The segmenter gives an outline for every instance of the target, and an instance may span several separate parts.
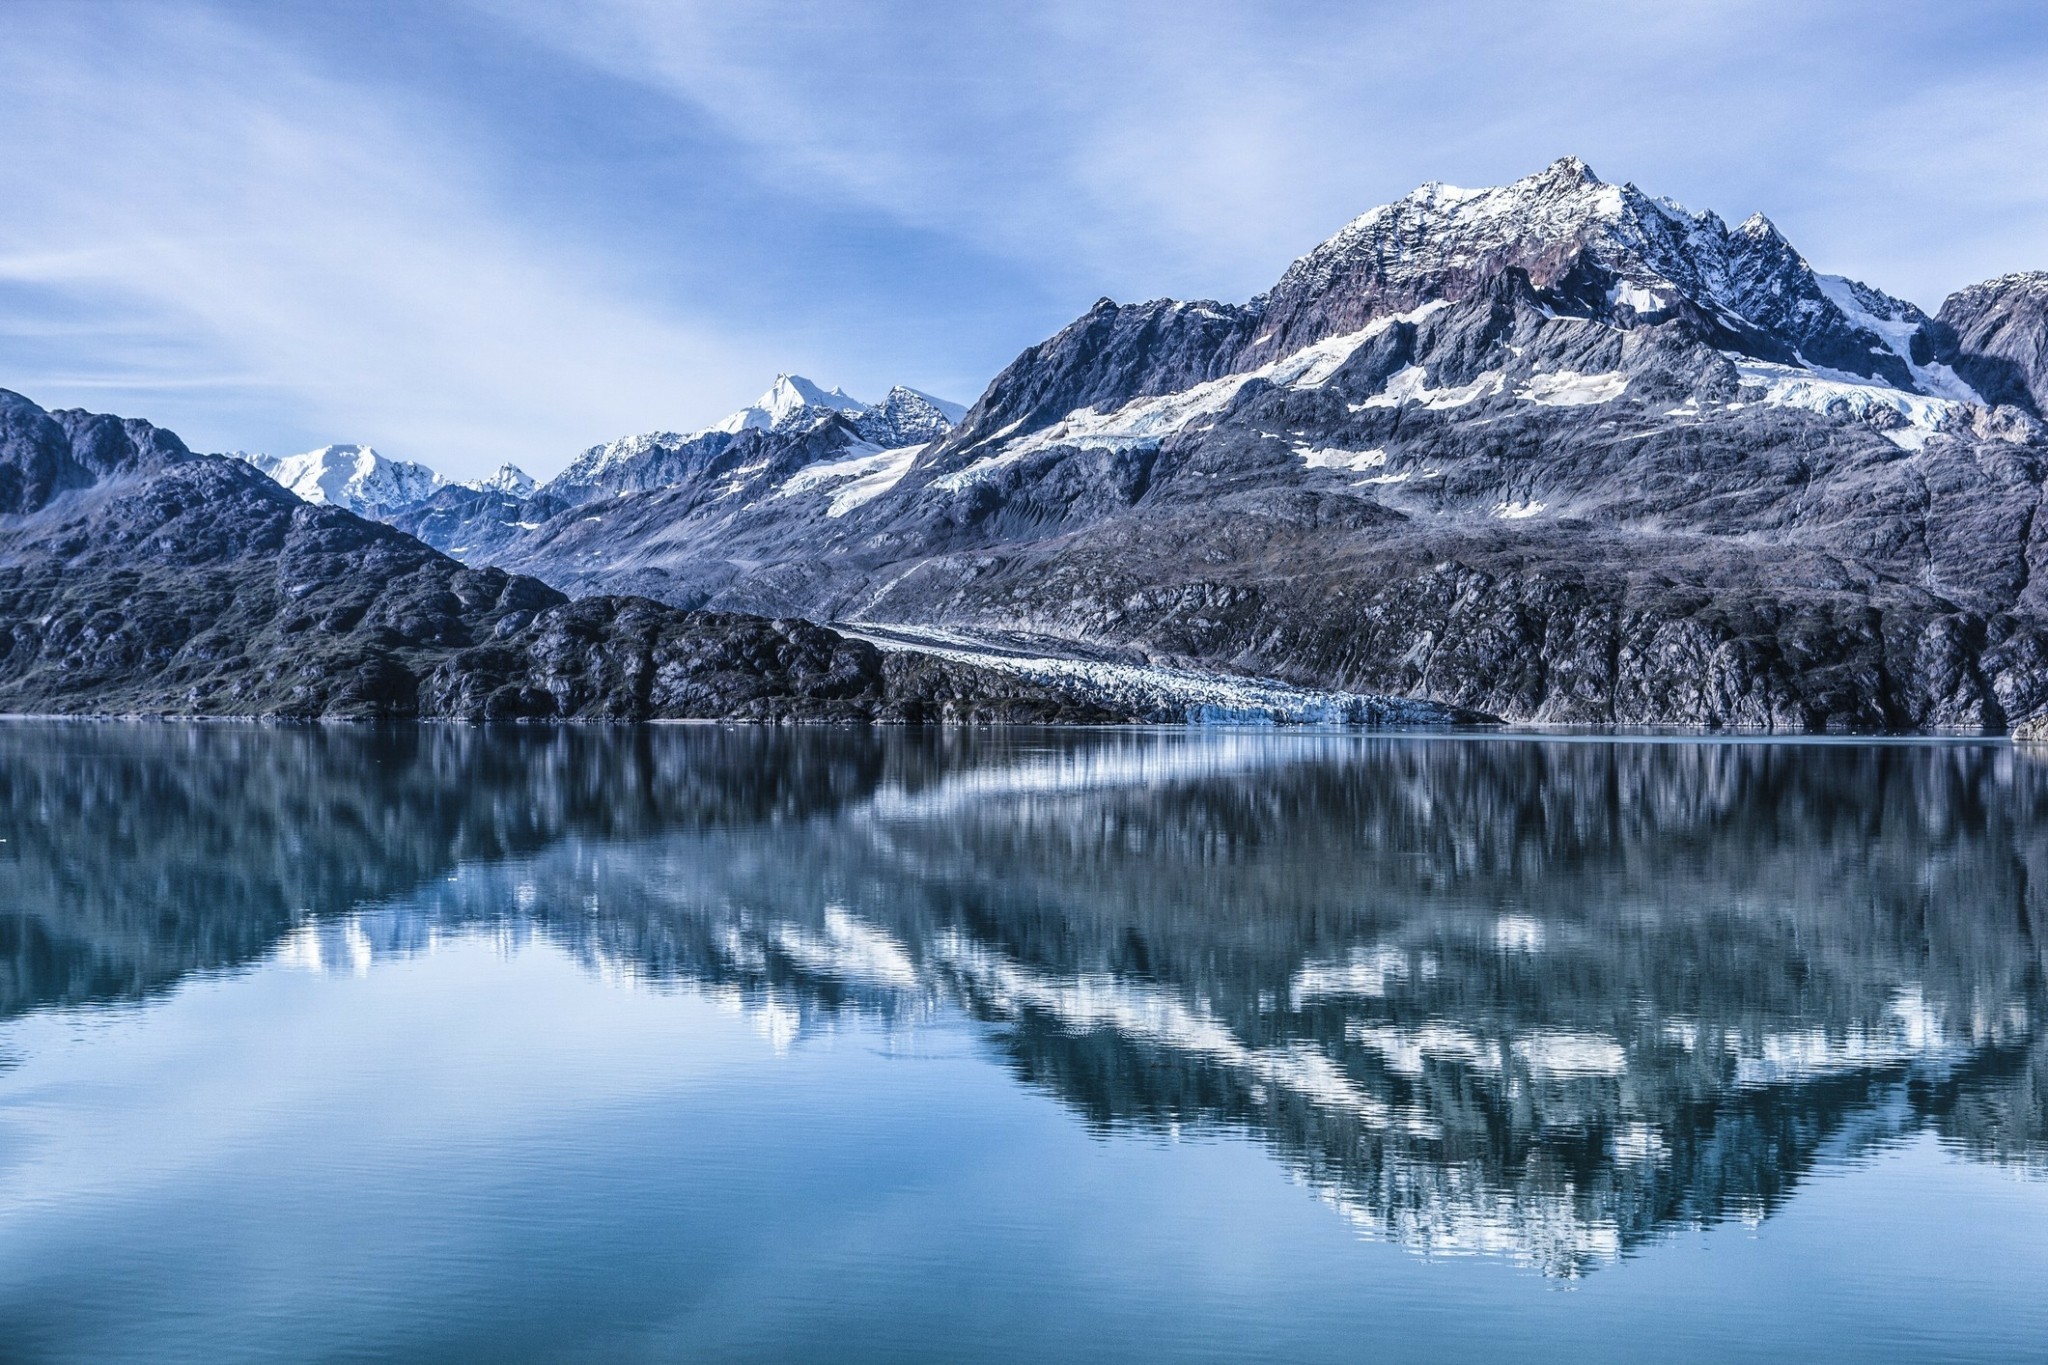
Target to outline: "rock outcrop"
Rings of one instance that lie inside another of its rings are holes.
[[[1954,367],[1988,402],[2022,407],[2037,417],[2048,417],[2048,271],[2012,274],[1957,292],[1940,309],[1940,348]]]

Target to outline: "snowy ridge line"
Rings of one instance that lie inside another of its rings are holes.
[[[1328,381],[1360,347],[1397,325],[1418,323],[1451,305],[1438,299],[1406,312],[1377,318],[1358,331],[1330,337],[1248,371],[1224,376],[1177,392],[1135,399],[1107,413],[1084,407],[1073,410],[1051,426],[1006,443],[999,452],[932,480],[933,487],[956,492],[1041,450],[1063,447],[1112,451],[1156,443],[1204,418],[1222,413],[1246,385],[1256,380],[1299,389],[1316,389]]]
[[[1913,358],[1913,341],[1923,325],[1917,310],[1844,276],[1816,275],[1817,287],[1852,323],[1879,337],[1885,346],[1898,356],[1927,395],[1986,407],[1984,399],[1949,366],[1935,361],[1922,365]]]
[[[878,623],[835,623],[834,629],[888,651],[916,652],[1007,672],[1068,691],[1109,708],[1192,725],[1343,725],[1448,727],[1459,719],[1449,708],[1427,701],[1297,687],[1280,681],[1146,665],[1015,653],[951,632],[931,632]]]

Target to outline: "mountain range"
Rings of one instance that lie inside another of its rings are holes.
[[[2013,274],[1956,292],[1933,315],[1861,282],[1817,272],[1763,215],[1735,225],[1600,177],[1571,157],[1511,185],[1475,191],[1431,184],[1350,222],[1250,302],[1102,300],[1057,334],[1025,350],[966,411],[903,387],[872,406],[786,374],[755,404],[700,432],[651,432],[591,448],[538,487],[514,471],[464,486],[351,446],[257,464],[302,498],[385,522],[419,551],[604,601],[646,598],[676,611],[824,623],[898,651],[1047,684],[1121,669],[1267,681],[1348,698],[1395,698],[1512,721],[1812,730],[2000,730],[2048,708],[2048,606],[2034,572],[2048,528],[2036,526],[2048,456],[2048,274]],[[115,420],[51,414],[59,425]]]

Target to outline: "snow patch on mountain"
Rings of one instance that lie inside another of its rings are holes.
[[[1331,448],[1317,448],[1304,444],[1296,444],[1295,451],[1303,459],[1304,467],[1356,472],[1384,466],[1387,460],[1387,451],[1382,448],[1359,451]]]
[[[1608,300],[1610,307],[1626,307],[1640,317],[1649,318],[1660,315],[1666,311],[1668,306],[1656,291],[1637,285],[1624,282],[1609,291]]]
[[[1444,410],[1466,406],[1482,398],[1499,394],[1505,386],[1505,374],[1496,370],[1486,371],[1465,385],[1434,389],[1428,386],[1426,370],[1421,365],[1410,364],[1391,376],[1380,393],[1372,395],[1353,407],[1357,410],[1398,407],[1412,402],[1430,410]]]
[[[1771,406],[1805,410],[1836,418],[1867,421],[1904,450],[1919,450],[1961,404],[1954,400],[1935,398],[1859,381],[1854,375],[1822,375],[1813,370],[1754,361],[1731,355],[1742,381],[1743,402],[1755,401]]]
[[[1335,375],[1360,347],[1397,325],[1418,323],[1450,304],[1438,300],[1404,313],[1379,318],[1360,330],[1323,340],[1251,370],[1205,382],[1177,392],[1136,399],[1106,413],[1080,407],[1048,427],[1007,443],[1000,452],[933,480],[933,486],[954,492],[1019,462],[1035,452],[1057,448],[1116,450],[1154,445],[1201,419],[1223,413],[1245,386],[1256,380],[1299,389],[1317,389]]]
[[[1568,369],[1536,375],[1516,391],[1517,398],[1543,406],[1591,406],[1610,402],[1622,396],[1629,384],[1629,376],[1618,372],[1584,374]]]
[[[831,488],[832,494],[827,510],[828,517],[838,518],[882,495],[899,483],[923,448],[921,444],[881,450],[870,450],[847,459],[808,467],[797,472],[777,489],[774,496],[789,497]]]

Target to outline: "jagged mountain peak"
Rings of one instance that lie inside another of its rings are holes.
[[[800,375],[783,373],[755,403],[732,414],[699,435],[720,432],[734,435],[747,430],[778,432],[805,430],[834,415],[845,418],[863,438],[885,446],[923,443],[944,434],[966,414],[963,406],[903,385],[893,386],[880,402],[868,405],[837,387],[827,389]]]
[[[1988,293],[1995,294],[2025,294],[2041,297],[2048,296],[2048,271],[2018,271],[2007,273],[1957,291],[1957,297]]]
[[[838,388],[827,390],[801,375],[784,373],[778,375],[769,388],[754,403],[731,414],[708,430],[736,433],[747,429],[784,430],[797,425],[808,425],[824,414],[834,412],[857,414],[868,407]]]
[[[529,474],[515,464],[505,463],[490,474],[477,479],[466,481],[460,486],[482,492],[494,492],[522,498],[532,495],[539,483]]]
[[[930,393],[903,385],[894,385],[884,399],[883,405],[893,401],[905,402],[912,400],[931,405],[951,422],[957,422],[965,415],[966,409],[965,405],[938,397]]]
[[[1912,305],[1845,277],[1819,275],[1770,218],[1757,212],[1732,229],[1721,216],[1599,178],[1580,158],[1567,157],[1507,185],[1472,190],[1435,181],[1361,215],[1293,263],[1272,289],[1243,305],[1155,301],[1121,306],[1104,299],[1058,334],[1026,350],[995,381],[947,441],[949,450],[967,451],[998,436],[1023,438],[1084,408],[1101,414],[1129,402],[1267,370],[1434,307],[1470,304],[1496,316],[1482,331],[1570,318],[1599,325],[1587,338],[1652,328],[1669,329],[1650,345],[1804,370],[1818,382],[1864,384],[1918,398],[1980,403],[1991,393],[1943,355],[1937,323]],[[1547,360],[1515,350],[1514,365],[1580,373],[1585,357]],[[2021,357],[2009,367],[2026,376],[2048,368]],[[2031,382],[2004,383],[1998,392],[2016,396]],[[1874,400],[1894,409],[1904,400],[1896,393]]]
[[[1589,164],[1577,156],[1568,154],[1557,159],[1542,171],[1524,179],[1524,183],[1565,188],[1601,187],[1604,183]]]
[[[826,389],[803,376],[784,372],[754,404],[731,415],[699,435],[719,432],[735,434],[752,429],[779,433],[810,429],[826,418],[838,416],[850,422],[863,439],[885,446],[918,445],[943,435],[966,414],[963,406],[902,385],[893,386],[880,402],[868,405],[839,388]]]
[[[921,445],[943,436],[966,416],[964,406],[898,384],[882,400],[857,416],[854,423],[865,439],[885,448]]]
[[[1746,237],[1786,241],[1782,233],[1771,219],[1760,211],[1752,214],[1738,225],[1734,232]]]
[[[1261,332],[1242,357],[1257,364],[1433,301],[1456,302],[1482,294],[1507,271],[1520,270],[1559,310],[1626,327],[1685,315],[1714,345],[1774,362],[1818,366],[1910,390],[1922,389],[1910,344],[1839,306],[1809,264],[1768,217],[1758,212],[1731,230],[1718,215],[1647,194],[1634,185],[1604,183],[1577,157],[1565,157],[1541,171],[1503,186],[1474,190],[1433,183],[1364,214],[1296,261],[1258,305],[1263,313]]]
[[[152,471],[195,458],[176,434],[145,421],[70,409],[47,411],[21,394],[0,388],[0,514],[32,513],[67,491],[88,487],[105,478]]]

